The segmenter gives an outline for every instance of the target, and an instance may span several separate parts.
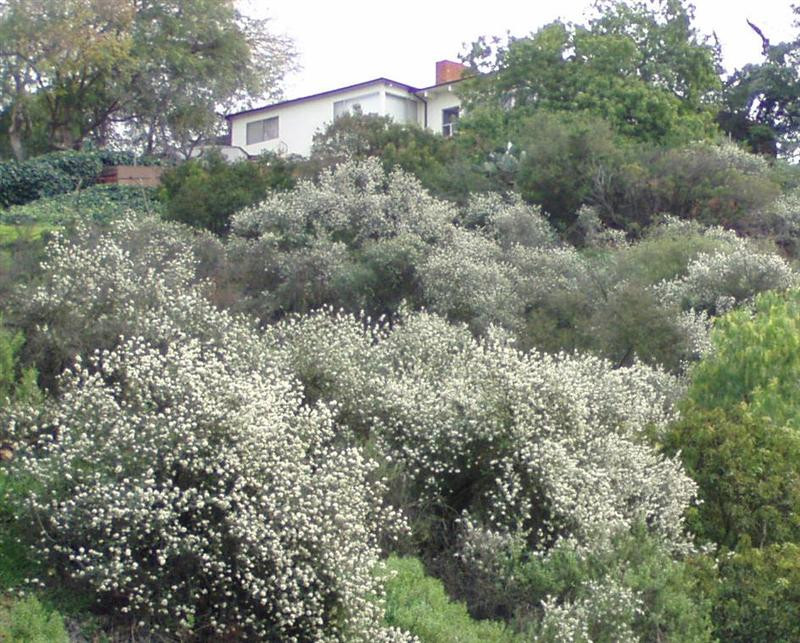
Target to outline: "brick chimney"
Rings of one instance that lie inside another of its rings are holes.
[[[436,62],[436,83],[437,85],[462,79],[463,72],[466,68],[464,64],[447,60],[444,60]]]

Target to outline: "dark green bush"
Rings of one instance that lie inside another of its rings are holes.
[[[21,162],[13,160],[0,162],[0,206],[5,207],[23,204],[45,197],[50,197],[79,188],[93,185],[105,166],[138,164],[147,165],[161,163],[157,159],[137,158],[132,152],[104,150],[90,150],[88,151],[67,151],[53,152],[32,158]]]
[[[800,640],[800,547],[794,542],[760,548],[743,548],[728,556],[724,556],[720,562],[720,586],[713,613],[718,640],[733,643],[788,643]]]
[[[34,160],[25,162],[7,161],[0,163],[0,206],[7,207],[11,205],[26,203],[44,197],[62,193],[71,190],[75,185],[75,181],[64,171],[50,164]]]
[[[593,202],[600,208],[603,219],[633,234],[639,234],[662,213],[668,213],[683,219],[695,220],[707,225],[720,225],[738,230],[745,229],[750,215],[780,195],[780,184],[763,158],[746,152],[731,144],[696,143],[682,148],[630,148],[621,161],[598,168],[593,189]]]
[[[272,190],[282,190],[294,187],[293,163],[277,157],[267,156],[254,162],[248,161],[226,162],[221,155],[211,153],[200,159],[191,160],[164,172],[161,178],[162,187],[159,195],[166,205],[166,218],[209,230],[217,234],[228,233],[230,217],[233,213],[247,206],[260,202]]]
[[[788,541],[800,541],[800,432],[795,428],[775,424],[770,418],[749,412],[744,408],[701,410],[691,407],[684,411],[682,420],[670,428],[665,438],[665,448],[669,454],[680,452],[688,474],[698,483],[701,502],[690,510],[689,525],[698,538],[734,548],[744,539],[759,546]]]

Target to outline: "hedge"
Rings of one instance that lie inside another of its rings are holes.
[[[150,165],[157,164],[159,160],[148,158],[136,158],[133,152],[105,150],[94,151],[66,151],[49,153],[24,161],[9,160],[0,162],[0,206],[7,208],[12,205],[21,205],[41,198],[66,193],[79,187],[93,185],[105,166],[133,164]]]

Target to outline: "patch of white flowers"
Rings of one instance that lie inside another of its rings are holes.
[[[277,325],[271,331],[282,345],[299,378],[319,396],[336,403],[342,427],[371,438],[387,460],[401,464],[421,505],[456,514],[464,511],[491,529],[526,532],[532,542],[546,548],[567,535],[583,542],[605,542],[608,536],[642,521],[674,543],[682,541],[684,511],[693,498],[695,486],[683,472],[678,460],[659,457],[643,438],[645,427],[660,427],[675,417],[672,405],[680,389],[678,382],[661,372],[641,366],[614,370],[608,362],[589,356],[523,354],[509,346],[505,338],[492,332],[486,341],[475,340],[468,331],[429,313],[406,314],[392,329],[342,315],[321,313]]]
[[[291,192],[273,195],[260,204],[240,211],[232,218],[232,232],[243,237],[259,237],[270,232],[279,232],[290,243],[303,244],[306,237],[321,234],[358,246],[371,239],[389,238],[409,233],[429,241],[437,240],[448,233],[456,213],[452,206],[429,195],[412,175],[398,170],[387,175],[378,159],[372,158],[362,161],[348,161],[323,172],[317,183],[303,181]]]
[[[129,243],[150,226],[162,231],[157,221],[122,220],[94,245],[87,232],[74,243],[58,240],[50,249],[45,281],[32,296],[31,309],[51,316],[53,323],[40,329],[40,342],[56,341],[63,315],[88,328],[96,321],[125,334],[82,358],[58,380],[58,396],[38,410],[20,406],[7,410],[2,425],[17,443],[12,473],[31,481],[29,498],[16,508],[21,524],[31,525],[35,555],[71,582],[165,635],[256,640],[403,640],[406,635],[384,627],[378,541],[403,529],[400,515],[383,505],[384,483],[356,445],[340,446],[332,412],[326,405],[305,405],[302,392],[281,363],[281,355],[245,321],[217,310],[203,297],[203,283],[194,284],[193,257],[156,236],[152,248]]]
[[[686,274],[676,279],[656,285],[655,289],[660,298],[686,309],[709,310],[723,313],[734,304],[745,301],[766,290],[785,290],[798,283],[798,274],[784,259],[776,254],[762,251],[756,248],[748,240],[738,239],[731,247],[711,253],[702,253],[687,265]]]

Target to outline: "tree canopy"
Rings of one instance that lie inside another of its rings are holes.
[[[466,60],[474,72],[490,72],[474,78],[466,88],[465,99],[468,111],[507,110],[510,118],[538,110],[561,111],[584,111],[605,118],[618,133],[635,141],[673,144],[705,137],[715,129],[713,118],[720,83],[716,63],[718,51],[692,27],[693,7],[680,0],[662,0],[651,7],[651,3],[598,0],[594,5],[596,16],[583,25],[554,21],[525,38],[510,38],[507,43],[482,39],[475,43]]]
[[[246,100],[278,95],[278,82],[292,66],[294,51],[290,40],[270,32],[266,20],[251,19],[239,12],[232,0],[124,0],[118,3],[107,0],[10,0],[0,5],[0,84],[4,88],[1,106],[10,112],[7,135],[16,157],[24,157],[26,140],[43,124],[32,120],[33,113],[44,120],[49,145],[59,149],[80,148],[88,139],[102,144],[121,134],[150,154],[160,147],[184,153],[218,125],[216,111]]]

